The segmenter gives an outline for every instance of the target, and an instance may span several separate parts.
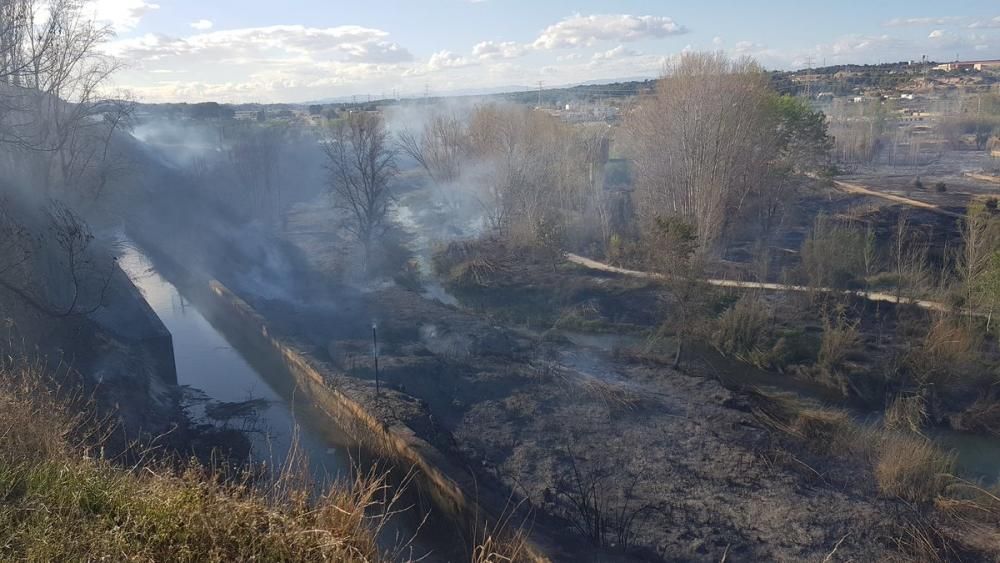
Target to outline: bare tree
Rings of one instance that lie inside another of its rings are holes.
[[[592,198],[591,163],[600,158],[587,153],[594,148],[587,143],[587,138],[571,126],[549,115],[522,107],[487,105],[476,108],[471,117],[468,132],[470,156],[480,162],[483,207],[492,227],[498,235],[531,244],[552,240],[552,234],[561,228],[566,212],[582,212]]]
[[[445,184],[455,181],[461,173],[461,166],[469,151],[464,123],[455,115],[436,114],[431,117],[419,135],[411,131],[404,131],[399,134],[399,144],[403,152],[418,162],[435,182]]]
[[[928,284],[930,275],[927,244],[921,241],[917,232],[910,225],[908,214],[904,211],[900,213],[893,234],[890,252],[891,264],[896,283],[895,296],[898,302],[907,294],[911,297],[915,296],[916,292]]]
[[[330,175],[330,190],[336,207],[346,212],[350,218],[347,228],[364,248],[366,263],[368,268],[373,242],[384,233],[385,219],[392,201],[389,184],[398,171],[396,164],[396,150],[390,145],[384,123],[379,115],[367,112],[354,112],[344,119],[331,124],[324,145],[327,169]]]
[[[638,210],[645,218],[648,226],[656,216],[681,216],[696,225],[699,243],[703,251],[715,248],[734,217],[740,214],[752,192],[768,188],[772,165],[780,149],[774,113],[770,111],[770,101],[774,95],[767,76],[755,62],[749,59],[731,61],[722,54],[687,54],[675,65],[668,67],[654,95],[643,98],[627,122],[637,184]]]
[[[280,188],[280,165],[284,131],[278,127],[250,125],[236,132],[236,136],[228,149],[228,157],[244,190],[240,199],[246,204],[249,215],[262,220],[271,226],[277,225],[283,206]]]
[[[99,194],[118,165],[110,149],[114,132],[127,125],[133,104],[124,95],[108,100],[101,91],[111,74],[120,67],[116,61],[99,50],[98,46],[112,36],[110,28],[98,25],[85,15],[84,4],[81,0],[0,0],[0,110],[0,144],[28,150],[36,155],[30,160],[36,180],[46,192],[54,188],[71,189],[81,193]]]
[[[963,290],[966,306],[969,310],[969,322],[973,322],[975,310],[987,310],[988,328],[992,318],[993,310],[1000,305],[1000,219],[988,209],[972,207],[962,225],[963,248],[957,264]]]
[[[32,308],[50,317],[65,317],[90,314],[102,306],[117,268],[114,259],[93,246],[94,238],[84,220],[67,207],[57,202],[51,202],[45,217],[45,236],[36,236],[10,213],[6,204],[0,214],[0,232],[4,239],[0,249],[0,287],[15,295]]]
[[[0,0],[0,145],[7,160],[5,174],[47,196],[57,189],[67,202],[96,198],[107,184],[127,166],[114,144],[116,132],[127,126],[134,105],[125,95],[108,100],[100,92],[117,63],[97,49],[111,32],[86,16],[83,0]],[[91,313],[101,306],[115,270],[113,258],[93,246],[93,237],[83,219],[63,204],[53,202],[45,212],[36,203],[39,199],[18,197],[16,214],[12,202],[4,201],[0,221],[0,286],[47,315],[61,317]]]

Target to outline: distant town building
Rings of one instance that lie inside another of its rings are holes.
[[[935,70],[940,70],[948,72],[959,70],[969,71],[970,70],[978,71],[987,70],[1000,70],[1000,59],[995,60],[967,61],[959,61],[941,64],[934,67]]]

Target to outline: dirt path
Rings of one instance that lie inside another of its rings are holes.
[[[721,287],[747,289],[756,289],[768,291],[801,292],[815,291],[826,293],[840,293],[873,301],[913,304],[925,309],[942,312],[949,312],[954,309],[942,303],[933,301],[904,298],[898,298],[894,295],[888,293],[845,290],[841,290],[830,288],[812,288],[807,286],[718,279],[708,279],[704,282],[714,286]],[[593,270],[649,279],[665,279],[662,274],[625,269],[603,263],[571,253],[566,253],[566,259],[570,262]],[[983,313],[975,313],[976,316],[985,317]]]
[[[884,199],[909,206],[926,210],[951,217],[959,218],[963,218],[963,215],[942,208],[936,205],[900,196],[885,193],[871,189],[860,184],[834,180],[834,185],[841,190],[848,193],[865,195]]]
[[[1000,176],[995,176],[972,172],[965,172],[965,176],[971,179],[992,184],[1000,184]]]

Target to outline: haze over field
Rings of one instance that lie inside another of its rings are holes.
[[[129,0],[0,0],[0,561],[314,561],[438,563],[853,561],[997,563],[1000,559],[1000,14],[993,2],[861,3],[456,0],[331,3],[307,0],[272,3]]]

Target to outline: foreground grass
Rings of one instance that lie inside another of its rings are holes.
[[[144,463],[125,469],[97,455],[100,439],[96,422],[79,414],[77,402],[54,387],[40,364],[10,360],[0,366],[0,560],[49,561],[374,561],[382,559],[374,538],[384,518],[368,516],[385,504],[386,486],[379,474],[360,475],[351,483],[341,483],[317,498],[309,490],[301,472],[290,470],[263,486],[250,479],[226,479],[196,464],[179,467],[162,463]]]

